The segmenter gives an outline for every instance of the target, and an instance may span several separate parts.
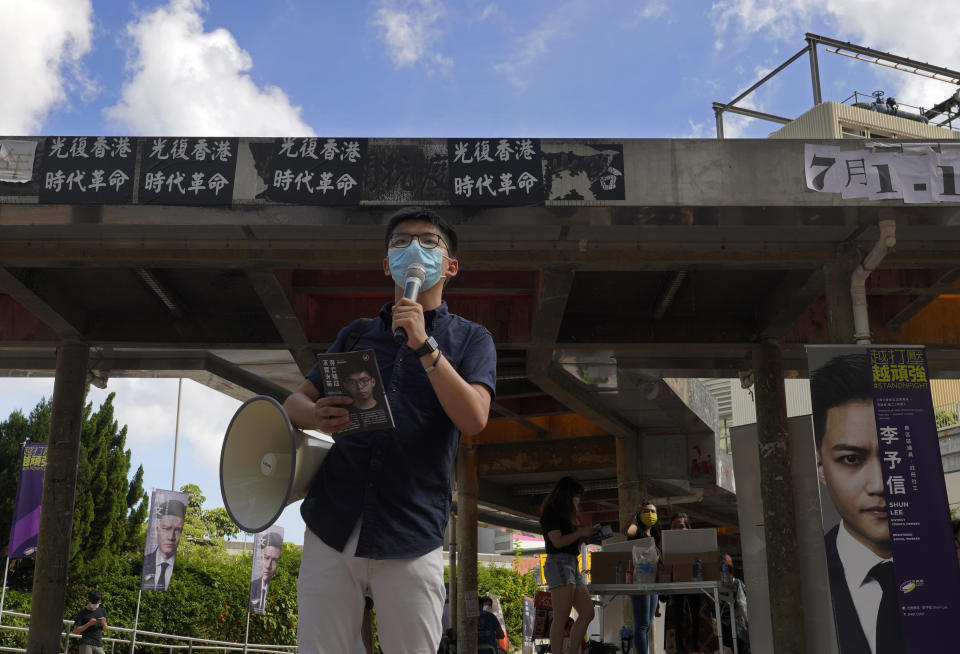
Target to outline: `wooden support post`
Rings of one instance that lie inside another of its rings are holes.
[[[824,266],[825,295],[827,306],[827,325],[830,342],[834,344],[846,344],[853,343],[854,326],[853,307],[850,286],[850,275],[856,265],[855,261],[851,262],[845,259],[829,263]]]
[[[53,396],[39,531],[37,556],[34,577],[27,651],[37,654],[58,654],[61,630],[62,632],[74,509],[83,404],[89,357],[89,345],[75,341],[64,341],[58,349],[56,375]]]
[[[457,544],[458,548],[457,565],[458,578],[457,645],[457,654],[477,654],[478,620],[479,609],[477,593],[477,556],[478,540],[477,517],[478,474],[477,447],[468,445],[462,445],[457,456],[458,507],[457,526]]]
[[[753,348],[753,367],[756,395],[757,429],[759,445],[761,486],[774,649],[777,654],[805,652],[804,623],[801,570],[796,527],[790,440],[786,412],[786,404],[782,368],[782,355],[779,345],[773,341],[766,341]]]

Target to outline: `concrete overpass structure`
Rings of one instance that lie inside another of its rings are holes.
[[[463,271],[445,293],[451,310],[488,326],[499,348],[498,394],[487,430],[463,442],[457,470],[459,543],[469,564],[469,527],[476,518],[529,529],[544,489],[564,473],[588,481],[587,507],[598,519],[623,520],[641,494],[699,500],[683,508],[706,524],[736,525],[735,499],[714,466],[691,466],[692,453],[716,452],[709,403],[692,377],[734,377],[751,370],[756,383],[761,443],[784,440],[782,377],[805,375],[804,343],[852,342],[853,326],[849,274],[879,237],[878,220],[895,220],[897,244],[868,284],[870,326],[876,343],[926,343],[933,376],[960,377],[960,304],[955,291],[960,274],[960,203],[854,199],[810,190],[805,182],[804,140],[333,139],[334,157],[325,160],[323,139],[128,139],[106,138],[105,157],[94,157],[94,138],[12,137],[0,140],[38,143],[26,182],[0,182],[0,375],[57,374],[54,424],[68,444],[84,380],[126,376],[188,376],[238,397],[289,392],[346,321],[374,313],[393,294],[378,265],[384,254],[382,222],[399,205],[432,205],[459,229]],[[796,552],[792,507],[781,506],[789,490],[789,447],[763,462],[764,497],[781,505],[768,526],[771,566]],[[790,634],[798,586],[787,571],[778,571],[784,607],[774,609],[774,623]],[[51,476],[68,478],[77,454],[55,458],[51,449]],[[191,158],[217,143],[227,143],[229,161]],[[45,582],[50,590],[63,581],[53,565]],[[863,142],[837,141],[822,144],[862,149]],[[504,141],[510,151],[500,160],[494,149]],[[60,495],[62,525],[68,493]],[[103,186],[90,187],[99,169]]]

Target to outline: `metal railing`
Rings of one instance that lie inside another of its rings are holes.
[[[252,643],[241,643],[153,632],[137,629],[136,651],[151,650],[165,650],[170,654],[176,651],[186,651],[186,653],[215,651],[222,652],[244,652],[264,654],[278,654],[295,653],[299,650],[296,645],[279,645]],[[129,634],[129,638],[120,638],[104,636],[104,650],[110,654],[125,654],[130,651],[134,629],[110,625],[108,631]],[[64,631],[60,633],[63,654],[69,654],[70,638],[79,640],[82,636],[70,632],[73,622],[69,620],[63,620]],[[30,620],[30,614],[3,610],[0,614],[0,618],[7,616]],[[0,632],[4,631],[27,632],[29,628],[0,623]],[[0,651],[26,653],[26,648],[0,646]],[[172,640],[177,642],[144,642],[143,637]]]

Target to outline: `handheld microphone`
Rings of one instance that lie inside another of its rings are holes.
[[[411,263],[407,268],[404,274],[404,292],[403,297],[416,301],[422,284],[426,278],[426,269],[421,263]],[[403,327],[398,327],[394,333],[394,342],[399,345],[406,343],[408,339],[408,335]]]

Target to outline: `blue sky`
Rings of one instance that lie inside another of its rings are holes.
[[[305,0],[0,0],[0,43],[4,43],[4,64],[0,69],[0,135],[175,135],[431,137],[506,136],[644,138],[714,138],[713,101],[726,102],[805,46],[804,32],[813,32],[956,69],[960,67],[960,43],[953,32],[960,21],[960,3],[939,0],[911,4],[857,0],[634,0],[510,0],[379,0],[344,2]],[[113,379],[108,389],[117,393],[118,418],[130,426],[129,445],[146,470],[147,487],[168,488],[171,480],[177,381]],[[197,482],[213,507],[219,504],[217,461],[222,434],[238,403],[188,380],[185,384],[177,483]],[[831,54],[820,48],[824,100],[842,101],[855,91],[884,90],[905,105],[931,106],[957,88]],[[811,107],[809,64],[804,57],[743,104],[765,112],[793,117]],[[52,393],[52,380],[0,380],[0,417],[19,407],[27,412],[41,396]],[[725,136],[764,138],[776,125],[729,115]],[[289,540],[301,542],[303,526],[293,508],[280,519]],[[91,399],[98,404],[106,394],[94,388]]]

